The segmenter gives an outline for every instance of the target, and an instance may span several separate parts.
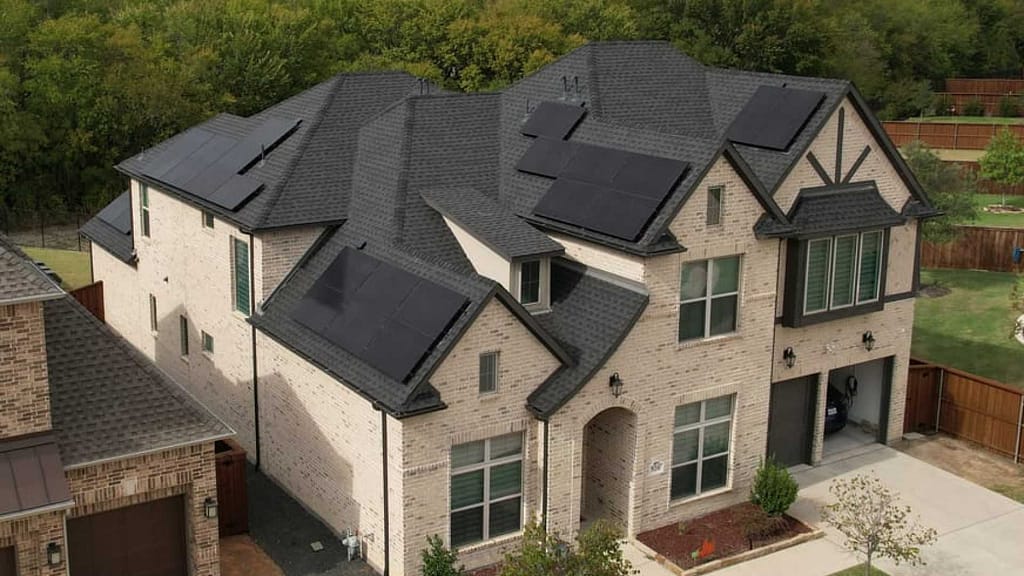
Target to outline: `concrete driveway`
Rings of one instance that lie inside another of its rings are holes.
[[[893,576],[920,576],[939,573],[945,576],[1011,574],[1021,572],[1024,560],[1024,505],[888,447],[875,445],[851,455],[839,455],[838,459],[818,467],[806,469],[795,474],[801,488],[798,499],[789,513],[812,526],[820,526],[819,507],[831,501],[827,488],[835,477],[873,472],[890,488],[895,490],[925,525],[936,529],[939,535],[937,543],[925,549],[923,555],[928,565],[915,568],[896,566],[883,559],[876,564]],[[826,537],[714,573],[721,576],[823,576],[856,564],[858,560],[843,549],[841,534],[825,527]]]

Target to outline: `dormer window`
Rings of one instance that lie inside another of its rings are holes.
[[[546,258],[527,260],[513,264],[513,274],[512,285],[514,289],[514,296],[531,312],[548,310],[550,298],[549,293],[550,259]]]

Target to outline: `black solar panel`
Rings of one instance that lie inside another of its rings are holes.
[[[562,168],[568,163],[578,147],[575,143],[544,137],[538,137],[522,157],[516,166],[517,170],[537,175],[553,178],[557,177]]]
[[[728,138],[733,142],[780,151],[787,150],[825,97],[823,92],[811,91],[771,86],[760,86],[731,124],[728,133]]]
[[[168,172],[189,156],[193,152],[202,146],[215,135],[199,128],[193,128],[184,133],[165,149],[147,161],[142,171],[147,175],[160,180]]]
[[[116,229],[123,234],[130,234],[132,229],[132,219],[129,192],[125,192],[101,210],[97,215],[100,219]]]
[[[276,118],[268,118],[259,126],[243,138],[235,148],[225,156],[225,162],[232,166],[237,166],[237,172],[241,173],[249,169],[253,164],[259,160],[264,152],[269,153],[301,124],[299,120],[283,120]]]
[[[582,118],[586,111],[581,106],[549,101],[540,102],[521,129],[522,134],[535,137],[544,136],[556,139],[564,139]]]
[[[562,178],[558,178],[533,210],[537,215],[629,241],[634,241],[640,236],[660,205],[659,200],[626,192],[597,184]]]
[[[254,194],[259,191],[262,186],[261,182],[248,176],[242,175],[232,175],[218,190],[208,197],[209,201],[226,209],[234,211]]]
[[[160,180],[174,185],[183,189],[188,183],[211,165],[218,161],[222,156],[238,144],[237,139],[221,135],[215,135],[162,176]]]
[[[665,158],[639,154],[630,154],[627,160],[616,174],[611,178],[611,184],[614,188],[657,199],[659,203],[664,197],[686,173],[688,165],[683,162]]]
[[[290,313],[292,318],[338,346],[353,354],[390,377],[404,382],[445,332],[466,304],[467,299],[462,295],[351,248],[345,248],[325,270]]]

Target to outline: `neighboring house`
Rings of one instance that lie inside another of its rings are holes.
[[[233,426],[259,466],[338,532],[359,531],[369,563],[385,573],[416,575],[427,535],[440,534],[471,568],[493,562],[514,545],[523,523],[534,516],[567,538],[593,518],[608,517],[631,535],[744,500],[758,463],[769,453],[788,464],[817,463],[831,450],[864,441],[893,442],[901,433],[915,291],[919,219],[936,213],[855,89],[847,82],[706,68],[663,42],[587,44],[498,94],[446,94],[403,74],[342,74],[248,119],[222,114],[120,164],[131,189],[82,230],[93,242],[94,276],[104,282],[108,322]],[[872,434],[848,430],[823,440],[828,385],[843,393],[858,382],[850,416]]]
[[[60,289],[5,238],[0,236],[0,404],[0,575],[103,575],[136,573],[144,565],[146,574],[173,576],[218,576],[218,522],[205,511],[216,504],[214,441],[231,436],[231,430]]]

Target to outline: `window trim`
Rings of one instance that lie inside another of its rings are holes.
[[[201,348],[203,352],[209,354],[213,354],[215,349],[214,344],[214,340],[213,336],[204,330],[201,330]]]
[[[806,244],[805,265],[802,273],[804,286],[803,315],[807,316],[853,308],[860,305],[875,303],[881,299],[881,267],[882,261],[881,252],[885,247],[885,231],[873,229],[863,231],[837,234],[833,236],[828,236],[809,239]],[[853,287],[853,298],[850,304],[837,306],[833,304],[835,277],[836,270],[835,259],[839,239],[854,236],[857,240],[854,258],[854,272],[852,277]],[[818,310],[811,311],[807,309],[807,292],[809,285],[807,280],[810,269],[810,247],[814,242],[829,241],[829,259],[827,264],[825,308]],[[878,247],[880,253],[877,261],[875,274],[876,282],[875,296],[871,299],[864,300],[860,298],[860,281],[864,242],[864,236],[879,234]]]
[[[740,318],[742,285],[743,279],[743,263],[744,259],[742,253],[723,256],[706,258],[701,260],[692,260],[682,262],[679,272],[679,279],[680,287],[677,293],[677,343],[682,344],[704,341],[709,339],[726,337],[739,333],[741,325]],[[732,331],[711,335],[711,311],[714,300],[736,296],[736,302],[734,315],[735,326]],[[716,295],[712,293],[713,273],[713,263],[718,260],[723,260],[737,258],[737,281],[736,290]],[[683,300],[681,295],[682,289],[682,276],[686,266],[700,263],[701,262],[708,262],[704,296]],[[680,333],[683,305],[705,301],[704,326],[703,335],[698,337],[682,339]]]
[[[140,198],[140,235],[150,239],[151,235],[150,209],[149,202],[149,186],[143,182],[139,182]]]
[[[883,291],[882,284],[883,277],[882,272],[883,257],[882,252],[886,250],[887,244],[886,240],[887,232],[883,232],[879,230],[870,230],[860,234],[858,243],[857,262],[857,269],[855,277],[855,297],[854,299],[856,304],[868,304],[876,302],[880,299]],[[875,274],[875,294],[873,298],[862,300],[860,292],[861,282],[861,270],[863,254],[863,237],[868,234],[880,233],[878,243],[879,257],[877,258]]]
[[[699,430],[698,435],[698,451],[696,459],[678,463],[671,459],[669,467],[669,499],[671,503],[675,503],[701,497],[707,494],[731,488],[733,447],[736,427],[735,421],[736,411],[736,394],[730,394],[677,405],[672,413],[673,422],[672,443],[673,457],[675,447],[676,435],[695,429]],[[719,424],[729,422],[729,433],[727,449],[723,452],[708,456],[704,455],[704,430],[708,427]],[[702,463],[708,459],[718,458],[723,456],[726,458],[726,477],[724,485],[703,490],[701,485],[703,469]],[[686,466],[696,464],[695,492],[689,495],[676,497],[672,497],[672,471],[676,468]],[[676,426],[674,422],[675,414],[679,408],[692,404],[700,404],[700,416],[697,422],[680,426]],[[707,402],[728,396],[730,403],[730,410],[726,416],[720,416],[710,420],[705,420]]]
[[[189,333],[189,323],[188,318],[184,315],[179,315],[179,338],[180,356],[186,359],[189,355],[190,350]]]
[[[725,189],[725,185],[714,185],[708,187],[707,191],[706,202],[707,200],[705,219],[705,225],[709,227],[720,226],[724,223],[724,211]],[[717,221],[711,222],[711,202],[712,194],[716,191],[718,192],[717,209]]]
[[[207,210],[201,210],[201,218],[202,228],[209,230],[213,230],[215,227],[215,217],[213,213]]]
[[[500,351],[495,350],[484,352],[479,355],[479,371],[478,392],[482,395],[488,395],[497,393],[499,388],[500,364]],[[494,364],[492,376],[492,385],[490,389],[485,390],[483,387],[483,365],[485,358],[493,358]]]
[[[526,310],[533,313],[546,311],[550,309],[550,258],[531,258],[513,263],[510,282],[512,295]],[[537,302],[526,303],[522,302],[522,265],[531,262],[539,262],[539,286]]]
[[[482,539],[458,545],[452,544],[452,548],[475,546],[502,537],[517,533],[522,531],[524,517],[523,510],[525,502],[524,484],[526,476],[525,462],[526,436],[525,431],[521,431],[453,445],[449,449],[448,531],[449,543],[451,543],[452,525],[451,519],[454,514],[482,507]],[[452,508],[451,495],[451,483],[455,476],[476,472],[483,470],[483,493],[480,502],[456,508]],[[490,505],[517,498],[520,498],[519,529],[514,531],[494,536],[490,536]],[[490,500],[490,472],[492,468],[516,462],[520,462],[520,483],[518,492]],[[456,446],[475,443],[484,442],[484,454],[483,461],[458,467],[451,466],[451,454]],[[492,440],[510,435],[519,435],[521,441],[518,453],[492,460],[490,457]]]

